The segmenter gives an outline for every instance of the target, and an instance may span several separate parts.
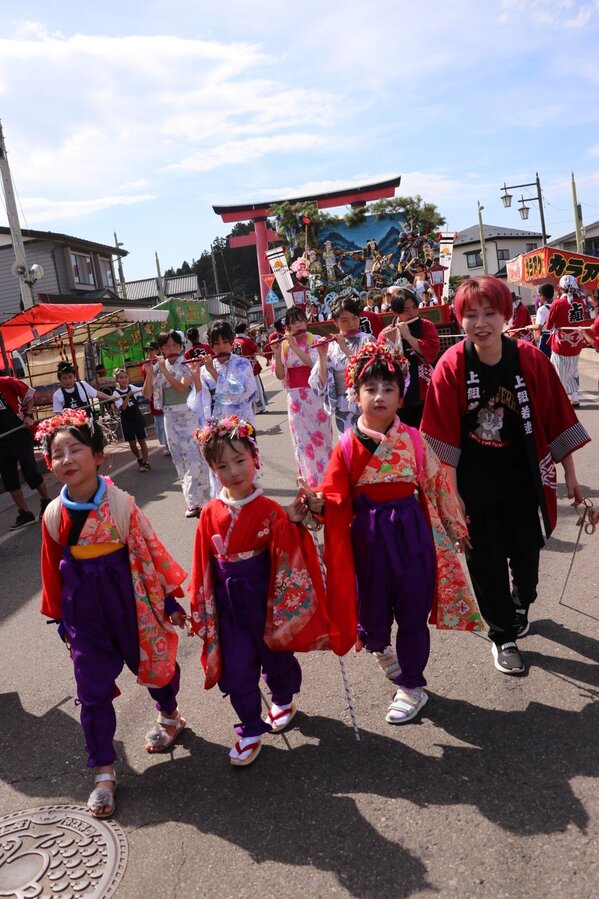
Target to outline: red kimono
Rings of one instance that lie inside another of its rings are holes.
[[[524,421],[524,434],[533,436],[545,507],[544,511],[547,538],[555,526],[557,519],[557,476],[555,464],[590,441],[590,437],[578,420],[566,395],[555,369],[544,354],[528,343],[519,341],[517,347],[521,375],[517,377],[514,387],[521,403],[520,413]],[[445,352],[437,364],[428,391],[421,428],[424,435],[441,461],[456,468],[460,460],[462,436],[461,429],[463,416],[472,397],[467,397],[465,362],[466,341],[462,341]]]
[[[319,649],[339,648],[340,635],[327,614],[325,593],[317,550],[312,538],[304,526],[294,524],[279,504],[262,495],[235,510],[217,498],[204,507],[197,525],[189,590],[193,630],[204,640],[201,659],[206,676],[205,688],[209,689],[219,681],[222,668],[212,562],[213,556],[233,562],[249,558],[263,552],[269,552],[271,562],[264,641],[270,649],[303,652]],[[347,650],[355,638],[355,629],[351,637]]]

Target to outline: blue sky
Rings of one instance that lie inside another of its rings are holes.
[[[130,253],[124,264],[128,280],[153,275],[155,250],[164,268],[198,256],[214,237],[230,230],[212,211],[212,204],[243,202],[300,194],[401,174],[400,194],[418,194],[437,205],[453,231],[475,224],[479,199],[486,223],[539,230],[538,206],[533,202],[528,223],[522,222],[516,208],[502,208],[499,186],[532,181],[538,170],[543,188],[547,229],[553,238],[574,229],[569,177],[574,170],[585,223],[599,219],[599,67],[597,63],[599,3],[570,0],[431,0],[427,3],[381,0],[288,4],[266,0],[238,2],[104,0],[100,5],[72,0],[3,0],[0,27],[0,112],[23,226],[64,232],[111,244],[114,230]]]

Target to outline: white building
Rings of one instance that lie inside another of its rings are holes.
[[[521,254],[529,252],[542,246],[542,233],[484,224],[483,228],[488,274],[506,279],[506,262]],[[483,274],[483,269],[479,225],[474,225],[459,232],[454,247],[451,269],[451,276],[456,277],[475,277]],[[515,293],[521,296],[525,303],[530,303],[531,291],[527,288],[511,286]]]

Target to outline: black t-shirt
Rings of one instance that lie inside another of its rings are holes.
[[[473,408],[466,412],[462,420],[462,450],[458,467],[458,480],[463,482],[482,481],[488,486],[492,483],[509,486],[511,480],[519,483],[530,480],[523,429],[517,401],[504,356],[497,365],[491,366],[478,362],[477,369],[480,381],[480,399]]]
[[[132,391],[129,385],[126,390],[122,390],[117,387],[114,389],[113,394],[116,397],[124,398],[128,395],[129,397],[128,404],[126,408],[121,407],[120,411],[121,419],[127,422],[135,422],[142,417],[141,412],[138,405],[139,401],[138,396]]]

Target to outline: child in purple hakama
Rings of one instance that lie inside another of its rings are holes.
[[[318,514],[324,505],[327,596],[345,596],[348,616],[357,616],[358,644],[389,662],[388,650],[393,619],[397,622],[397,661],[392,677],[397,689],[385,719],[391,724],[402,724],[414,718],[427,701],[424,672],[429,654],[428,618],[440,628],[481,629],[482,623],[455,552],[454,541],[467,538],[467,527],[444,470],[416,430],[401,423],[396,414],[403,398],[405,358],[377,344],[366,344],[351,358],[347,371],[347,386],[355,393],[362,414],[352,429],[344,434],[334,450],[320,493],[308,497],[309,508]]]
[[[146,750],[152,754],[170,748],[186,725],[178,710],[179,668],[176,661],[177,639],[172,624],[183,626],[186,615],[173,597],[183,595],[180,585],[187,576],[167,552],[132,498],[96,473],[103,457],[104,435],[98,424],[83,409],[66,411],[41,424],[38,430],[48,465],[64,486],[60,495],[45,510],[42,527],[42,613],[59,623],[59,633],[71,650],[89,766],[96,769],[96,786],[87,802],[93,817],[104,818],[114,814],[116,779],[113,765],[116,755],[113,744],[116,722],[113,700],[119,692],[115,682],[125,664],[149,690],[159,712],[158,722],[146,738]]]
[[[253,425],[233,416],[219,421],[213,420],[195,434],[207,461],[223,486],[218,497],[204,507],[197,526],[190,587],[192,627],[203,639],[202,663],[206,674],[206,689],[216,685],[228,696],[240,721],[235,730],[239,738],[228,753],[232,765],[245,766],[253,762],[260,751],[262,733],[280,733],[291,721],[297,709],[292,699],[301,686],[301,669],[292,652],[329,648],[330,624],[324,609],[324,590],[315,543],[301,522],[306,512],[299,495],[287,511],[264,495],[254,483],[259,460]],[[262,670],[273,700],[267,717],[262,721],[259,683]]]

